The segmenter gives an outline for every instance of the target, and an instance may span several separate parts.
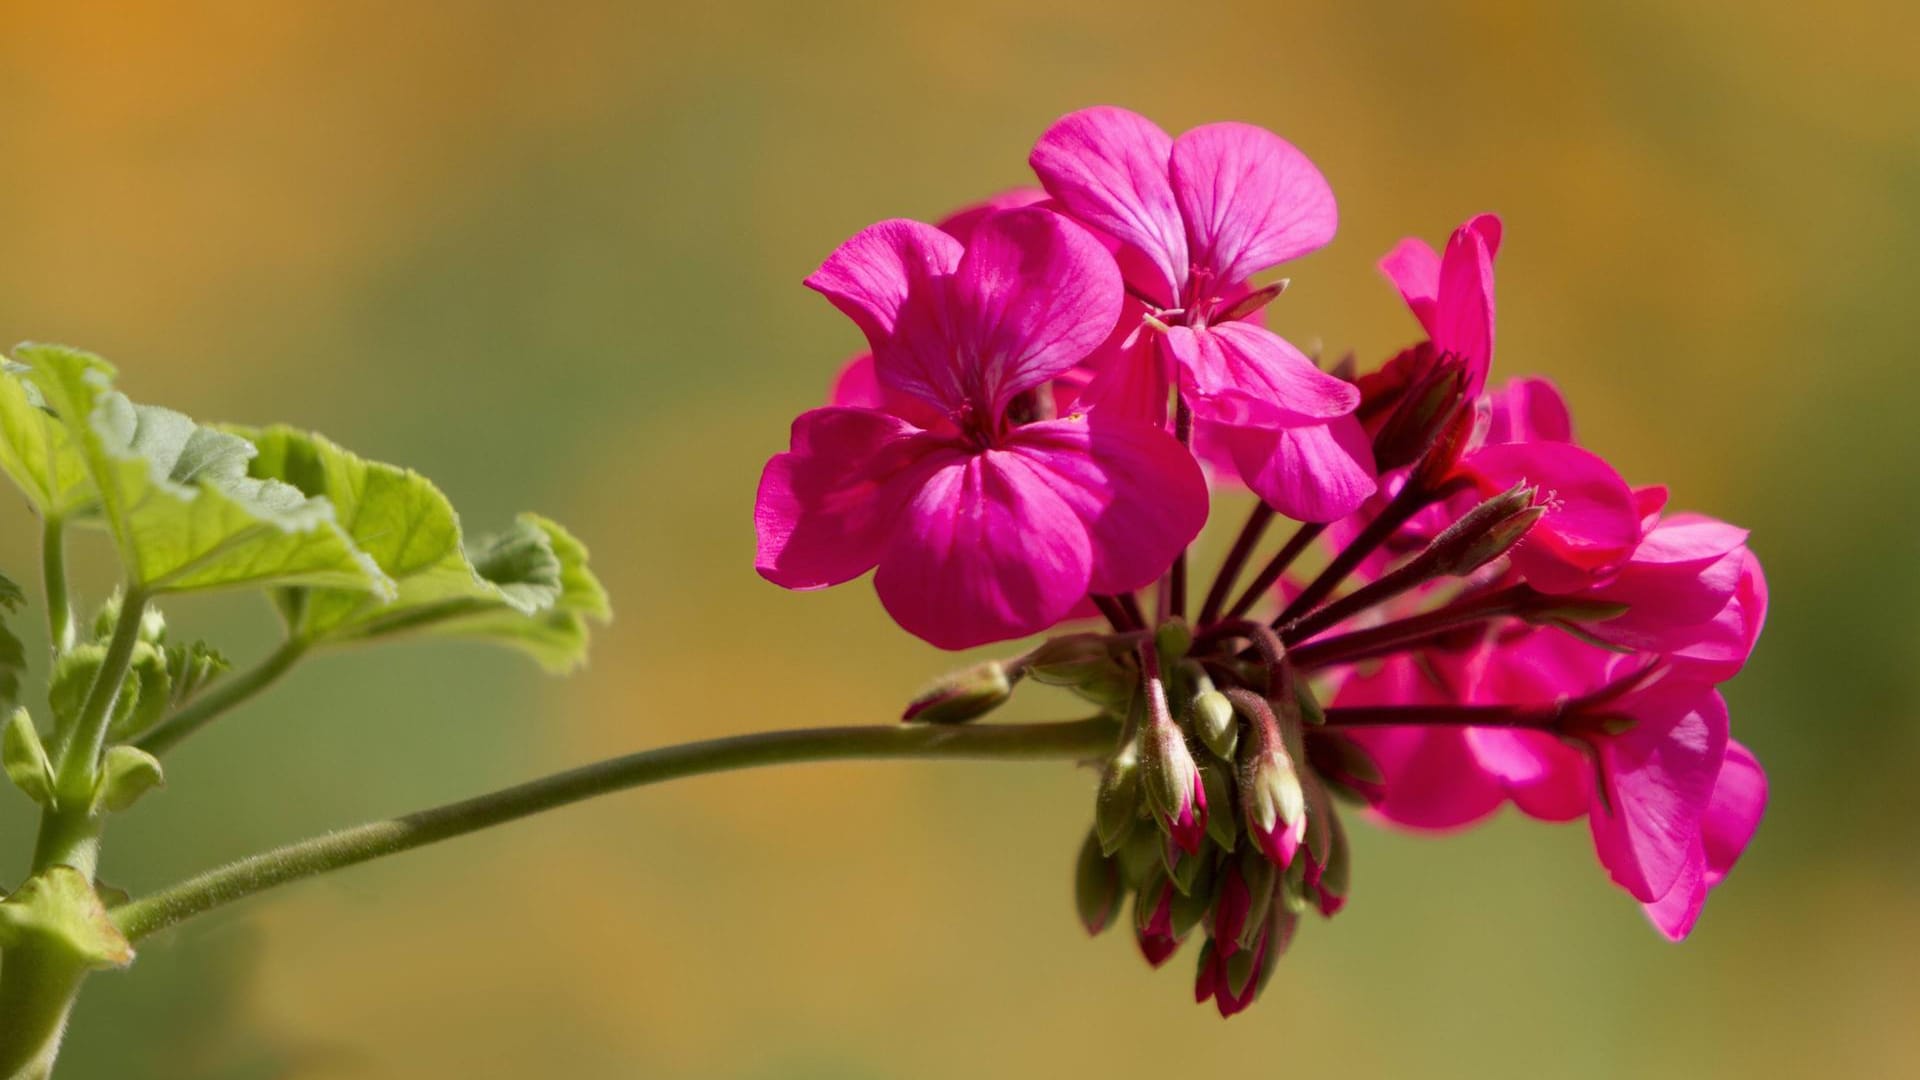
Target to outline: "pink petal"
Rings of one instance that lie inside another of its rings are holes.
[[[1378,268],[1395,286],[1430,338],[1435,334],[1441,258],[1425,240],[1409,237],[1400,241],[1378,264]]]
[[[1574,442],[1570,412],[1557,388],[1548,379],[1533,377],[1512,379],[1500,390],[1490,394],[1490,424],[1485,440],[1488,444],[1531,442]]]
[[[1556,593],[1579,591],[1603,579],[1623,565],[1640,540],[1640,518],[1632,490],[1602,458],[1569,443],[1546,443],[1487,445],[1464,456],[1460,469],[1472,476],[1483,495],[1492,496],[1522,481],[1539,487],[1538,501],[1549,509],[1510,555],[1514,565],[1535,588]]]
[[[1338,521],[1362,505],[1377,489],[1370,442],[1357,419],[1345,415],[1330,422],[1281,429],[1208,425],[1207,438],[1224,442],[1243,481],[1270,506],[1294,520],[1306,522]]]
[[[974,229],[989,216],[1000,211],[1030,206],[1042,202],[1047,197],[1044,191],[1029,187],[1022,187],[1001,192],[982,201],[962,208],[937,223],[937,227],[960,241],[963,245],[969,243]]]
[[[1671,654],[1670,659],[1685,666],[1690,674],[1710,682],[1725,681],[1740,671],[1750,655],[1764,626],[1768,605],[1768,590],[1761,564],[1751,551],[1743,549],[1740,580],[1732,599],[1699,633],[1696,640]]]
[[[847,408],[824,408],[803,413],[792,425],[791,451],[775,455],[765,467],[756,499],[757,569],[768,580],[790,589],[813,589],[834,585],[858,576],[878,563],[927,456],[936,453],[939,445],[902,420],[879,412]]]
[[[1086,230],[1052,211],[1032,207],[999,212],[978,223],[954,277],[950,343],[969,367],[965,378],[977,381],[978,403],[1000,414],[1012,397],[1076,366],[1109,338],[1120,314],[1124,290],[1119,271],[1108,251]]]
[[[1197,330],[1176,326],[1164,334],[1168,348],[1181,366],[1186,386],[1196,395],[1195,413],[1223,423],[1289,426],[1348,415],[1359,405],[1360,391],[1354,384],[1322,371],[1301,352],[1272,331],[1244,322],[1230,322]]]
[[[1279,136],[1250,124],[1226,122],[1199,126],[1176,138],[1171,149],[1170,174],[1174,194],[1185,222],[1192,262],[1213,272],[1216,287],[1242,282],[1257,272],[1324,247],[1335,234],[1338,217],[1334,196],[1324,177],[1306,156]]]
[[[919,396],[949,411],[965,404],[964,389],[956,357],[940,330],[944,317],[940,309],[945,287],[939,281],[958,267],[964,251],[960,242],[935,227],[898,218],[867,227],[838,248],[806,282],[860,326],[875,353],[879,381],[886,387]]]
[[[1069,411],[1094,410],[1104,417],[1117,417],[1166,426],[1174,360],[1166,349],[1164,336],[1141,329],[1140,318],[1145,308],[1129,298],[1114,333],[1074,375],[1086,372],[1087,381]]]
[[[1173,140],[1147,118],[1117,107],[1096,107],[1068,114],[1043,133],[1032,151],[1029,162],[1045,188],[1071,215],[1122,242],[1134,258],[1123,260],[1128,282],[1166,308],[1177,304],[1190,264],[1185,229],[1168,176]]]
[[[1480,393],[1493,357],[1495,316],[1493,254],[1498,245],[1499,219],[1483,214],[1454,232],[1441,259],[1438,299],[1434,319],[1432,339],[1436,347],[1467,362],[1470,377],[1467,391],[1470,396]]]
[[[1656,901],[1643,904],[1643,910],[1650,921],[1660,933],[1671,941],[1678,942],[1684,940],[1694,927],[1704,906],[1709,888],[1704,876],[1705,857],[1697,841],[1687,857],[1680,875],[1664,896]]]
[[[1729,740],[1720,772],[1716,780],[1703,825],[1706,885],[1716,886],[1735,865],[1756,832],[1765,810],[1769,794],[1767,776],[1750,750],[1736,741]]]
[[[1560,822],[1574,820],[1586,812],[1590,796],[1586,762],[1579,753],[1546,733],[1472,727],[1465,732],[1467,744],[1478,767],[1494,777],[1523,813],[1537,820]]]
[[[1007,443],[1007,452],[1019,455],[1079,517],[1091,541],[1092,561],[1090,588],[1095,593],[1124,593],[1156,581],[1203,528],[1209,510],[1205,479],[1190,453],[1161,428],[1135,421],[1069,419],[1025,425],[1015,430]]]
[[[959,649],[1035,634],[1059,622],[1088,591],[1092,555],[1087,530],[1071,507],[1020,455],[991,450],[947,457],[914,495],[879,562],[875,585],[885,608],[902,627],[940,648]]]
[[[1453,830],[1477,822],[1497,810],[1506,797],[1497,779],[1479,765],[1462,728],[1409,726],[1358,729],[1347,734],[1373,758],[1382,775],[1382,796],[1372,804],[1372,811],[1385,821],[1410,828],[1428,830]],[[1386,658],[1373,675],[1352,675],[1341,686],[1333,703],[1337,706],[1451,704],[1451,698],[1423,673],[1417,661],[1405,655]]]
[[[930,429],[943,426],[947,421],[944,413],[921,398],[882,387],[880,383],[872,353],[862,353],[849,362],[838,375],[829,393],[829,405],[882,411],[903,419],[917,427]]]
[[[1705,686],[1668,679],[1634,695],[1630,710],[1635,726],[1620,735],[1596,739],[1596,750],[1605,798],[1594,799],[1588,815],[1598,855],[1617,883],[1642,902],[1663,899],[1687,867],[1688,855],[1700,841],[1703,822],[1726,749],[1728,717],[1719,694]]]

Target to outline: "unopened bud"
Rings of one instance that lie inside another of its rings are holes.
[[[924,690],[909,703],[901,718],[905,722],[944,724],[957,724],[969,722],[997,708],[1011,698],[1014,682],[1004,665],[997,661],[988,661],[947,675]]]
[[[1148,801],[1165,830],[1184,851],[1197,855],[1204,835],[1207,810],[1205,791],[1199,770],[1188,748],[1185,736],[1175,724],[1164,718],[1164,703],[1158,709],[1150,710],[1147,728],[1142,734],[1141,777]],[[1149,692],[1159,693],[1158,684],[1154,684]]]
[[[1427,548],[1435,573],[1465,577],[1510,549],[1545,512],[1545,508],[1532,505],[1538,490],[1522,482],[1502,493],[1479,503],[1440,533]]]
[[[1472,442],[1482,420],[1482,411],[1476,407],[1463,407],[1454,412],[1443,427],[1427,447],[1415,466],[1410,482],[1417,490],[1436,491],[1452,474],[1461,456]]]
[[[94,803],[96,809],[118,812],[128,809],[147,791],[164,785],[164,775],[159,761],[145,751],[131,745],[111,746],[105,753],[100,777],[95,790]]]
[[[1244,772],[1242,792],[1247,807],[1249,831],[1270,859],[1279,867],[1290,866],[1307,832],[1307,811],[1306,796],[1296,769],[1283,752],[1271,749],[1254,760]]]
[[[1412,464],[1433,444],[1449,419],[1461,410],[1468,377],[1464,366],[1456,362],[1441,360],[1404,391],[1399,401],[1382,425],[1373,443],[1377,467],[1382,474]]]
[[[1239,861],[1239,869],[1249,894],[1250,906],[1237,945],[1242,948],[1251,948],[1257,942],[1260,930],[1268,918],[1278,886],[1279,872],[1272,862],[1259,852],[1251,850]]]
[[[1075,903],[1080,920],[1089,935],[1098,935],[1110,925],[1118,911],[1124,891],[1121,872],[1117,862],[1103,853],[1098,835],[1090,831],[1082,844],[1076,864],[1075,881]]]
[[[1110,759],[1103,770],[1096,796],[1095,831],[1103,852],[1109,855],[1116,853],[1125,842],[1139,819],[1140,793],[1139,757],[1135,743],[1129,743]]]
[[[1170,883],[1163,878],[1158,878],[1136,891],[1133,902],[1134,926],[1136,941],[1143,956],[1152,966],[1158,967],[1177,950],[1179,942],[1174,930],[1172,910],[1176,892]]]
[[[1192,628],[1182,619],[1172,618],[1162,622],[1155,630],[1155,641],[1163,669],[1171,670],[1177,667],[1190,650],[1193,642]]]
[[[1117,665],[1112,640],[1102,634],[1083,633],[1063,636],[1046,641],[1026,656],[1026,672],[1036,681],[1046,685],[1068,687],[1074,686]]]
[[[1218,691],[1209,689],[1197,695],[1193,702],[1194,729],[1201,741],[1221,761],[1232,761],[1238,741],[1239,727],[1230,701]]]
[[[1239,826],[1235,816],[1228,810],[1234,805],[1230,772],[1219,763],[1205,762],[1200,766],[1208,806],[1215,809],[1207,816],[1207,835],[1222,851],[1231,852],[1236,848],[1239,835]]]

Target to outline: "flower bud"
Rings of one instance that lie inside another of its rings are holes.
[[[1468,378],[1465,366],[1444,356],[1435,361],[1432,367],[1403,392],[1393,410],[1382,424],[1373,442],[1377,468],[1383,474],[1414,463],[1432,445],[1451,419],[1461,412]]]
[[[1533,505],[1538,490],[1523,482],[1478,504],[1441,532],[1428,547],[1426,557],[1431,559],[1434,573],[1465,577],[1508,551],[1545,512],[1546,507]]]
[[[1157,968],[1177,950],[1179,943],[1173,928],[1172,902],[1176,892],[1169,881],[1159,877],[1135,893],[1133,904],[1135,938],[1140,951],[1149,964]]]
[[[947,675],[922,691],[909,704],[901,716],[903,722],[957,724],[969,722],[997,708],[1011,698],[1014,682],[1004,665],[997,661],[988,661]]]
[[[1239,825],[1231,809],[1234,804],[1231,775],[1225,767],[1216,762],[1202,762],[1201,773],[1208,806],[1215,809],[1207,815],[1207,835],[1221,851],[1232,852],[1238,844]]]
[[[1083,841],[1076,864],[1075,879],[1075,903],[1080,920],[1089,935],[1098,935],[1110,925],[1118,911],[1123,895],[1122,876],[1117,862],[1103,853],[1098,835],[1091,830]]]
[[[1191,649],[1193,641],[1192,629],[1183,619],[1171,618],[1162,622],[1155,630],[1155,642],[1162,668],[1171,671],[1178,667]]]
[[[1124,670],[1118,665],[1113,640],[1101,634],[1083,633],[1063,636],[1046,641],[1027,655],[1025,662],[1026,672],[1037,682],[1052,686],[1071,687],[1110,670]]]
[[[1479,407],[1466,407],[1455,411],[1416,463],[1409,482],[1419,490],[1436,491],[1452,474],[1460,458],[1471,443],[1486,414]]]
[[[1200,772],[1188,748],[1185,736],[1165,715],[1164,701],[1159,708],[1150,710],[1147,730],[1142,734],[1141,777],[1148,800],[1163,828],[1179,847],[1190,854],[1198,854],[1204,837],[1207,811],[1206,794]],[[1149,687],[1149,692],[1157,694],[1162,692],[1157,682]]]
[[[1261,848],[1278,867],[1289,867],[1306,836],[1308,819],[1306,797],[1299,775],[1283,749],[1275,745],[1255,757],[1243,770],[1242,793],[1247,812],[1247,828]]]
[[[1096,795],[1095,830],[1103,853],[1113,855],[1123,846],[1140,816],[1140,779],[1137,743],[1130,743],[1114,755],[1104,768]]]
[[[1238,740],[1239,727],[1230,702],[1225,695],[1210,688],[1196,695],[1193,704],[1193,725],[1200,740],[1221,761],[1232,761]]]

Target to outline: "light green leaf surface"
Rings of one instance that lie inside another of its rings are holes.
[[[465,543],[457,513],[443,494],[418,473],[359,457],[320,436],[281,426],[258,430],[232,428],[261,450],[249,467],[255,477],[289,484],[309,496],[327,499],[355,544],[397,585],[394,600],[385,603],[361,593],[319,588],[283,589],[277,599],[294,637],[313,644],[353,642],[413,633],[480,638],[524,650],[549,668],[566,669],[583,661],[588,639],[585,618],[606,618],[606,597],[586,566],[586,550],[559,526],[528,514],[500,536]]]
[[[256,448],[239,436],[203,427],[172,410],[136,405],[110,388],[115,369],[97,357],[62,347],[25,344],[13,354],[52,411],[61,418],[97,494],[103,522],[112,533],[131,583],[151,593],[303,583],[391,596],[393,585],[371,558],[354,546],[326,500],[310,498],[293,486],[247,474]]]
[[[59,418],[49,411],[38,388],[25,377],[26,368],[8,363],[0,371],[0,469],[10,477],[42,517],[64,517],[88,508],[97,499],[84,460],[74,445],[73,436]]]

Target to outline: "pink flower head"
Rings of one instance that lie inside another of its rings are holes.
[[[1321,371],[1297,349],[1253,318],[1279,290],[1250,288],[1250,276],[1325,246],[1335,232],[1338,214],[1330,187],[1306,156],[1276,135],[1245,123],[1211,123],[1173,138],[1146,118],[1120,108],[1102,107],[1071,113],[1040,137],[1029,160],[1045,188],[1065,212],[1114,241],[1131,299],[1118,347],[1099,363],[1084,399],[1163,422],[1169,393],[1176,386],[1193,408],[1196,428],[1212,427],[1248,485],[1276,508],[1301,520],[1330,521],[1352,510],[1373,491],[1372,458],[1364,434],[1352,416],[1360,395],[1350,383]]]
[[[805,413],[795,421],[790,450],[770,459],[757,498],[758,570],[775,584],[802,590],[839,584],[878,566],[874,584],[886,609],[903,627],[939,647],[956,649],[1032,634],[1055,624],[1087,593],[1130,591],[1156,579],[1205,523],[1207,492],[1192,456],[1157,426],[1121,419],[1092,426],[1083,415],[1024,424],[1021,403],[1050,379],[1084,360],[1109,334],[1121,303],[1121,278],[1110,254],[1093,236],[1049,210],[1025,208],[993,213],[977,224],[967,245],[931,226],[903,220],[881,222],[848,240],[807,280],[865,331],[880,386],[931,406],[924,425],[878,408],[829,407]]]

